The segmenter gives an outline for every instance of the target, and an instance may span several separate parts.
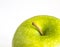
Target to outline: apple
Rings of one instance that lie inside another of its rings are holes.
[[[57,18],[52,16],[46,15],[37,15],[39,16],[35,16],[33,17],[28,19],[21,24],[17,29],[14,35],[14,37],[12,43],[12,47],[60,47],[60,19]]]

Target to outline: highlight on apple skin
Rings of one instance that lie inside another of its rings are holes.
[[[57,18],[53,16],[45,15],[39,15],[32,17],[26,20],[22,23],[21,22],[21,26],[20,24],[16,31],[13,38],[12,43],[12,47],[60,47],[60,19]]]

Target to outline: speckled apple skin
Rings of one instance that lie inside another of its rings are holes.
[[[52,16],[44,15],[37,15],[39,16],[35,16],[33,17],[28,19],[21,24],[16,31],[14,35],[13,42],[12,43],[12,47],[60,47],[60,20],[57,18]],[[42,37],[38,31],[35,26],[32,25],[32,22],[35,22],[40,28],[44,34]]]

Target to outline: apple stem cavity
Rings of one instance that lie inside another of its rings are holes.
[[[32,22],[32,25],[36,27],[41,36],[43,36],[44,35],[42,31],[38,25],[34,22]]]

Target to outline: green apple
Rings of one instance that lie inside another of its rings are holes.
[[[35,16],[33,17],[28,19],[21,24],[16,31],[16,34],[15,32],[14,36],[12,44],[12,47],[60,47],[60,19],[57,18],[52,16],[44,15],[37,15],[39,16]]]

